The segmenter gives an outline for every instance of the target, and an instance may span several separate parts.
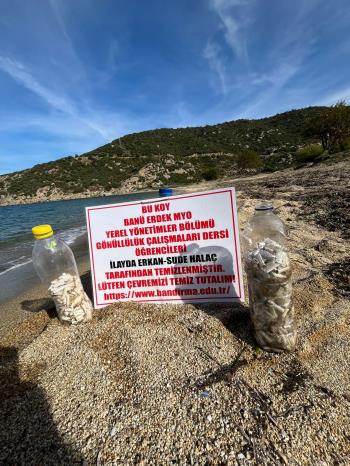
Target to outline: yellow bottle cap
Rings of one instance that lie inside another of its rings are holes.
[[[32,232],[33,234],[36,239],[45,239],[50,237],[53,235],[53,231],[51,225],[39,225],[32,228]]]

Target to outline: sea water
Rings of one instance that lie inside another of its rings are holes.
[[[54,232],[69,244],[78,260],[88,255],[85,214],[85,207],[89,206],[118,203],[159,197],[158,192],[145,192],[124,195],[70,200],[10,206],[0,206],[0,303],[35,285],[38,281],[31,262],[31,257],[34,240],[31,231],[32,226],[42,224],[50,224],[53,228]]]

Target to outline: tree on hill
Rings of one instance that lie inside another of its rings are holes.
[[[262,167],[263,163],[261,157],[256,151],[249,149],[242,151],[238,154],[237,161],[237,166],[238,168],[243,170],[248,169],[253,169],[258,170]]]
[[[306,130],[306,135],[310,136],[319,137],[321,141],[324,150],[327,150],[331,153],[340,150],[342,144],[350,135],[350,106],[345,103],[345,101],[341,101],[336,104],[326,109],[318,116],[311,119]]]

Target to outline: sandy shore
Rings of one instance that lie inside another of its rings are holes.
[[[33,314],[46,310],[52,310],[52,314],[54,314],[53,303],[50,299],[47,291],[43,285],[38,285],[5,302],[0,304],[0,338],[6,334],[10,330],[24,320],[31,318]],[[88,273],[90,269],[89,259],[87,257],[79,262],[78,267],[86,288],[91,287]]]
[[[264,199],[273,199],[280,215],[289,226],[298,340],[298,348],[294,353],[278,355],[266,353],[258,349],[251,334],[248,308],[244,305],[167,305],[157,306],[133,303],[120,303],[95,312],[92,322],[74,327],[61,326],[44,299],[43,289],[37,288],[0,307],[7,313],[8,324],[1,336],[0,415],[0,464],[53,465],[171,464],[286,465],[348,465],[350,461],[349,433],[350,395],[350,313],[348,273],[350,250],[346,227],[346,192],[350,167],[341,164],[333,167],[286,173],[238,181],[240,223],[243,227],[255,204]],[[23,301],[30,301],[33,312],[23,309]],[[86,262],[80,266],[83,273],[89,269]]]

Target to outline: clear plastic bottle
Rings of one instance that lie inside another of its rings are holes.
[[[287,230],[284,224],[280,218],[274,213],[272,205],[260,205],[255,208],[255,213],[248,223],[243,234],[243,240],[244,262],[248,280],[249,298],[251,317],[254,328],[255,337],[259,345],[266,350],[276,352],[291,351],[295,348],[296,340],[296,332],[294,320],[294,309],[292,303],[292,288],[291,267],[286,245]]]
[[[32,228],[32,232],[36,240],[34,246],[32,256],[34,267],[41,280],[47,287],[55,303],[58,316],[61,322],[73,324],[90,320],[92,317],[93,308],[90,300],[84,291],[77,268],[73,252],[63,240],[55,236],[50,225],[40,225]]]

